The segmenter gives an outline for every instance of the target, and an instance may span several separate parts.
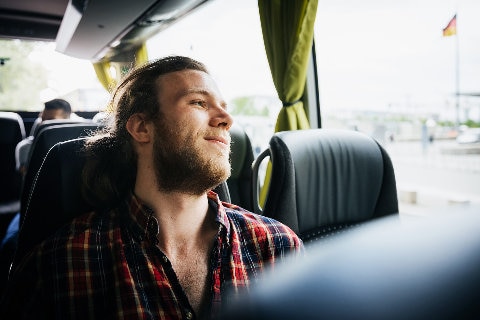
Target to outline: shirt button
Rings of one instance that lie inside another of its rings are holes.
[[[164,254],[162,258],[165,263],[169,261],[168,260],[167,255],[166,257]]]
[[[191,320],[193,317],[193,316],[192,312],[188,311],[186,311],[186,318],[187,320]]]

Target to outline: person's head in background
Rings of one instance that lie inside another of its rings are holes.
[[[45,102],[44,109],[40,114],[42,121],[56,119],[69,119],[71,114],[71,108],[70,104],[66,101],[62,99],[55,99]]]

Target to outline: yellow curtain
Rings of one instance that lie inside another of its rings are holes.
[[[275,87],[284,107],[278,116],[275,131],[303,129],[309,128],[309,123],[301,101],[304,91],[308,61],[312,47],[313,41],[314,25],[317,8],[318,0],[296,0],[292,1],[278,0],[258,0],[259,11],[265,47]]]
[[[141,43],[143,44],[136,50],[135,59],[135,66],[138,66],[143,64],[147,62],[148,60],[148,55],[147,48],[145,43]]]
[[[311,128],[301,99],[304,93],[308,61],[313,43],[314,24],[319,0],[258,0],[259,12],[265,48],[271,72],[275,87],[283,106],[278,116],[275,128],[275,132],[290,130],[306,129]],[[271,164],[268,163],[265,181],[260,193],[259,204],[264,205],[269,186],[271,173]]]
[[[105,59],[93,63],[93,66],[98,79],[104,88],[109,92],[114,89],[116,85],[125,74],[129,71],[132,66],[137,66],[142,64],[148,61],[148,56],[146,44],[144,43],[134,50],[130,52],[126,52],[116,57],[116,61],[112,61]],[[114,67],[116,71],[114,75],[112,75],[111,70],[112,67]]]
[[[97,62],[93,62],[93,66],[98,79],[102,85],[106,90],[110,92],[116,84],[116,80],[112,77],[110,70],[111,64],[109,61],[101,61]]]

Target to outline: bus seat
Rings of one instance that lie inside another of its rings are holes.
[[[34,120],[29,132],[29,136],[33,136],[35,131],[37,130],[38,125],[42,122],[42,118],[40,117],[38,117]]]
[[[17,250],[15,254],[14,265],[32,248],[52,234],[60,227],[79,215],[91,211],[92,207],[83,198],[81,190],[81,174],[85,160],[82,150],[85,137],[58,143],[50,149],[33,183],[26,207],[24,220],[19,234]],[[222,201],[230,202],[227,183],[223,183],[214,189]]]
[[[28,166],[28,160],[30,157],[30,151],[33,141],[38,134],[44,129],[48,127],[53,126],[65,124],[86,123],[93,122],[88,119],[79,118],[65,119],[56,119],[41,121],[41,118],[37,118],[34,123],[30,131],[30,135],[17,144],[15,151],[16,170],[19,170],[24,167]]]
[[[6,240],[3,236],[2,245],[0,248],[0,277],[2,277],[0,281],[6,278],[8,273],[8,267],[12,261],[17,244],[18,228],[16,225],[21,225],[24,217],[30,190],[36,175],[44,159],[50,148],[54,146],[57,142],[69,140],[88,135],[90,131],[98,129],[98,124],[90,123],[74,123],[70,124],[52,125],[42,128],[35,138],[31,137],[32,141],[29,164],[27,168],[19,194],[19,206],[9,219],[11,231]],[[18,211],[19,220],[15,220],[17,216]],[[25,138],[19,144],[26,140]]]
[[[366,221],[379,217],[398,213],[398,202],[394,171],[391,160],[382,146],[370,136],[356,131],[329,129],[306,129],[308,130],[287,131],[276,133],[270,140],[269,147],[255,161],[253,168],[253,183],[258,183],[258,167],[263,159],[270,155],[272,170],[270,185],[263,209],[258,204],[258,188],[254,189],[254,202],[255,212],[274,218],[288,225],[303,239],[305,243],[323,238]]]
[[[0,112],[0,178],[0,214],[7,214],[16,212],[19,208],[20,187],[21,183],[21,177],[15,168],[15,147],[21,140],[25,138],[25,130],[23,121],[19,114],[12,112]]]
[[[232,144],[231,145],[231,167],[232,165],[231,175],[227,182],[232,203],[250,211],[253,211],[252,198],[251,167],[254,160],[253,150],[250,139],[241,126],[234,123],[230,130]]]
[[[34,138],[30,150],[27,168],[22,188],[20,209],[21,215],[21,221],[23,221],[26,205],[30,190],[36,175],[41,166],[44,159],[48,152],[56,143],[81,137],[88,136],[91,132],[96,130],[100,127],[99,124],[91,122],[77,122],[75,123],[66,123],[54,125],[49,125],[42,128]]]
[[[71,117],[73,118],[63,119],[53,119],[49,120],[41,121],[41,117],[37,119],[32,127],[29,135],[34,137],[39,134],[39,132],[43,129],[47,127],[56,125],[65,124],[81,123],[88,122],[86,123],[92,122],[92,120],[79,117],[75,118]],[[39,122],[36,121],[39,120]]]
[[[308,253],[302,261],[294,259],[279,267],[272,270],[250,288],[248,295],[230,297],[231,304],[220,318],[229,320],[292,319],[410,319],[480,319],[480,254],[480,217],[477,212],[451,207],[446,212],[436,211],[434,215],[404,222],[394,216],[388,216],[365,223],[359,228],[336,238],[309,247]]]

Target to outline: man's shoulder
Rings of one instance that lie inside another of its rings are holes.
[[[44,241],[43,246],[45,249],[68,245],[68,243],[74,243],[80,241],[86,241],[91,244],[94,241],[105,241],[105,239],[116,226],[117,222],[115,218],[115,212],[99,213],[92,211],[79,216],[75,218],[57,230],[57,231]]]
[[[249,211],[235,205],[224,204],[226,214],[234,230],[243,234],[252,235],[252,233],[270,235],[274,237],[283,237],[297,240],[298,236],[286,225],[272,218],[260,215]]]
[[[223,203],[226,212],[229,219],[238,221],[249,224],[256,225],[268,225],[272,224],[279,225],[283,225],[282,223],[274,219],[254,213],[236,205],[231,204],[227,203]]]
[[[232,251],[239,252],[241,256],[246,257],[243,261],[263,261],[262,264],[275,261],[275,257],[283,257],[295,253],[296,256],[303,254],[303,242],[288,226],[272,218],[253,213],[236,206],[229,206],[227,203],[225,210],[230,226],[230,232],[229,237],[232,247]]]
[[[68,257],[69,260],[83,257],[85,252],[93,248],[107,248],[110,242],[112,223],[105,223],[113,220],[111,215],[98,214],[94,212],[90,212],[80,216],[65,224],[48,237],[37,244],[30,250],[25,255],[19,262],[18,270],[41,267],[50,268],[53,264],[62,263]]]
[[[243,208],[237,205],[224,202],[222,204],[229,219],[233,219],[246,222],[244,223],[261,224],[270,224],[283,225],[282,223],[274,219],[254,213]]]

